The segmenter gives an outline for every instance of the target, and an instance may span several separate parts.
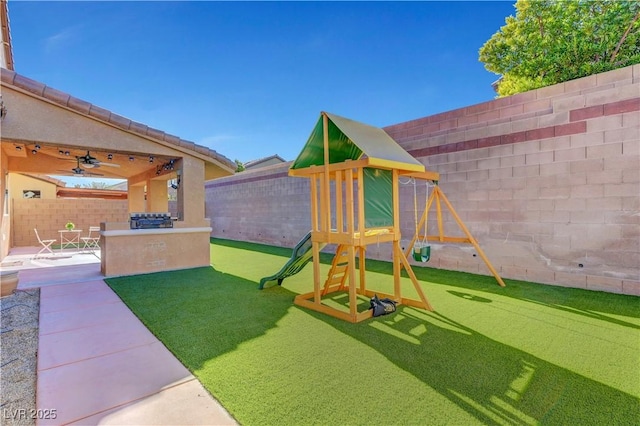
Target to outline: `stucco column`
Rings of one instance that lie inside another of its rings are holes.
[[[202,160],[189,157],[184,157],[183,162],[179,196],[179,209],[181,202],[183,211],[183,216],[182,220],[189,225],[200,226],[204,220],[205,214],[204,179],[204,163]]]
[[[132,186],[129,182],[128,191],[128,206],[129,212],[146,212],[145,203],[144,185],[140,185]]]
[[[168,212],[168,200],[167,181],[163,180],[147,180],[147,204],[149,212]]]

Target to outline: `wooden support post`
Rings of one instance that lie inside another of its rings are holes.
[[[440,191],[438,186],[435,186],[433,191],[435,195],[437,214],[438,233],[439,237],[439,241],[442,242],[444,241],[444,232],[442,214],[441,208],[440,197],[439,198]]]
[[[397,169],[392,169],[392,191],[393,225],[393,230],[394,234],[399,241],[401,233],[400,230],[400,210],[399,187],[399,173]]]
[[[360,293],[363,294],[366,290],[366,276],[365,278],[366,266],[365,261],[366,251],[365,247],[359,247],[359,264],[360,286]]]
[[[359,167],[357,170],[357,187],[358,209],[358,228],[359,238],[358,245],[360,246],[364,245],[366,228],[365,223],[365,213],[364,196],[365,198],[364,189],[364,177],[363,168]]]
[[[443,192],[438,189],[438,194],[442,199],[445,204],[454,218],[458,225],[460,227],[485,263],[490,271],[496,279],[500,286],[505,287],[505,283],[492,265],[475,239],[471,234],[468,229],[459,217],[455,211],[453,207]]]
[[[400,242],[397,240],[393,240],[393,264],[394,286],[394,298],[400,301],[402,297],[401,290],[401,263],[400,259],[402,254],[401,251]]]
[[[353,245],[349,245],[348,248],[348,275],[349,301],[349,305],[350,315],[354,323],[357,318],[357,289],[356,285],[355,264],[355,249]]]
[[[326,233],[330,225],[330,217],[326,214],[329,210],[328,197],[329,188],[326,182],[325,178],[327,175],[326,171],[319,173],[320,189],[320,231]]]
[[[324,172],[322,188],[325,190],[322,194],[324,203],[323,212],[322,211],[325,227],[322,229],[327,233],[331,231],[331,208],[330,185],[330,173],[329,166],[330,162],[329,139],[329,132],[328,125],[329,121],[327,115],[323,113],[323,132],[324,154]]]
[[[400,259],[402,264],[406,270],[418,294],[420,299],[424,304],[425,308],[430,311],[434,310],[423,291],[407,259],[404,255],[400,249],[399,251]]]
[[[312,230],[317,232],[319,230],[318,223],[318,203],[317,196],[318,198],[317,178],[317,174],[312,174],[310,180],[311,204],[311,220]]]
[[[355,230],[354,219],[354,209],[353,170],[348,168],[346,171],[346,180],[345,182],[346,188],[347,228],[346,232],[352,237]]]
[[[313,268],[314,290],[314,303],[319,304],[321,303],[321,298],[320,275],[320,260],[319,262],[320,254],[320,243],[316,242],[312,242],[313,258]]]
[[[336,213],[336,228],[338,233],[344,232],[344,228],[343,209],[344,208],[343,201],[343,171],[339,170],[340,171],[336,171],[335,184],[335,188],[336,199],[335,203]]]

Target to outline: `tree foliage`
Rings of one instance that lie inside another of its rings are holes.
[[[503,75],[497,89],[501,97],[589,75],[619,68],[640,62],[640,2],[613,0],[566,0],[562,1],[544,0],[518,0],[515,5],[517,15],[506,17],[506,24],[483,45],[479,52],[479,60],[484,63],[486,70]]]
[[[245,166],[244,165],[240,160],[236,159],[235,158],[236,168],[235,173],[241,172],[245,170]]]

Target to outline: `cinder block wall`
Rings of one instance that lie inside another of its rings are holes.
[[[289,162],[277,165],[243,172],[230,177],[221,178],[205,183],[205,216],[211,219],[212,236],[236,240],[259,242],[275,245],[293,247],[310,229],[310,216],[309,181],[305,179],[288,177]]]
[[[640,64],[391,126],[384,128],[395,140],[429,169],[441,173],[439,185],[502,277],[566,286],[640,295]],[[213,236],[288,246],[293,246],[310,227],[308,183],[306,179],[286,177],[288,164],[213,181],[206,184],[207,214],[212,220]],[[432,258],[427,266],[486,274],[490,273],[470,246],[432,244]],[[415,232],[413,186],[409,183],[401,188],[401,212],[403,239],[408,241]],[[389,259],[389,249],[383,245],[367,250],[371,258]],[[444,214],[447,235],[462,235],[450,215]],[[424,207],[426,188],[423,183],[417,188],[420,213]],[[429,234],[436,233],[436,217],[429,215]]]
[[[88,234],[89,226],[99,226],[101,222],[128,222],[128,202],[124,200],[78,199],[13,199],[12,204],[12,218],[13,246],[39,246],[38,242],[33,229],[38,228],[38,233],[42,239],[57,239],[59,244],[59,235],[58,231],[64,229],[65,224],[70,221],[76,225],[76,229],[80,229],[84,231],[83,235]]]

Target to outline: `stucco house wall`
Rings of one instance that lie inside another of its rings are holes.
[[[11,199],[26,198],[24,195],[24,191],[40,191],[40,198],[45,199],[55,199],[57,196],[57,186],[55,183],[46,181],[42,179],[38,179],[18,173],[9,173],[9,194]]]
[[[181,183],[178,192],[178,219],[170,229],[129,230],[128,216],[116,213],[113,220],[104,214],[100,222],[87,224],[101,226],[101,271],[105,276],[137,274],[210,265],[209,220],[204,217],[204,180],[233,173],[235,163],[212,150],[133,121],[49,87],[44,84],[2,68],[1,77],[3,101],[9,113],[2,121],[2,161],[0,171],[2,176],[11,173],[31,173],[48,174],[61,169],[69,169],[70,165],[67,157],[75,157],[78,162],[84,153],[98,155],[98,150],[106,157],[109,152],[120,167],[104,168],[99,171],[105,176],[128,179],[128,197],[127,212],[166,212],[168,208],[166,181],[180,176]],[[0,242],[0,255],[4,256],[12,246],[35,240],[29,233],[33,227],[52,229],[54,233],[66,223],[68,214],[51,205],[12,221],[22,227],[25,219],[36,216],[36,226],[19,229],[11,229],[13,209],[8,209],[2,220],[2,238]],[[80,213],[79,218],[94,221],[97,216],[88,210],[99,203],[85,199],[76,211]],[[134,201],[144,201],[146,196],[142,211]],[[147,191],[133,191],[146,186]],[[48,230],[47,238],[54,238]],[[86,226],[76,223],[80,229]]]
[[[557,285],[640,295],[640,64],[559,84],[386,127],[386,132],[429,169],[441,173],[440,187],[503,277]],[[287,164],[206,182],[206,215],[212,219],[212,236],[292,247],[310,228],[308,183],[306,179],[287,177]],[[432,258],[426,266],[484,274],[490,273],[473,250],[465,246],[433,244]],[[401,214],[403,239],[409,241],[414,232],[413,191],[412,185],[404,185],[401,191]],[[367,257],[389,260],[389,248],[382,245],[368,249]],[[445,228],[453,234],[457,230],[450,215],[445,215]],[[435,233],[436,216],[429,215],[430,233]]]

